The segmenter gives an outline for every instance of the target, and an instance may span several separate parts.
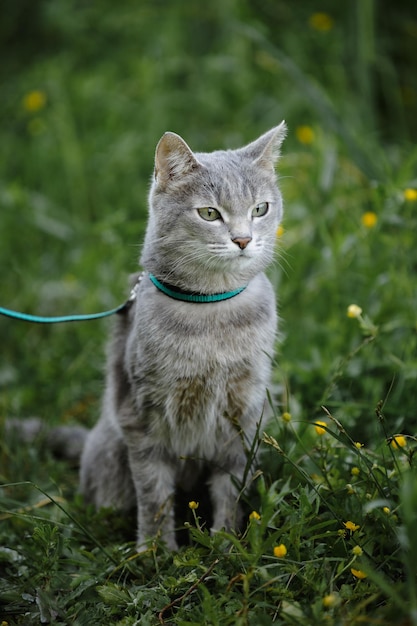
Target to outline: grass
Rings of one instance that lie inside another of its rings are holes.
[[[46,315],[84,313],[111,308],[127,297],[126,276],[135,270],[146,219],[146,198],[155,144],[166,129],[178,132],[198,151],[242,145],[286,118],[290,131],[279,168],[286,209],[283,231],[277,241],[277,262],[269,273],[277,291],[282,324],[270,397],[271,422],[260,438],[261,464],[249,494],[244,496],[248,525],[241,538],[222,532],[210,537],[196,508],[179,511],[192,542],[173,555],[158,543],[140,557],[134,551],[134,520],[110,512],[87,509],[77,495],[77,469],[52,457],[39,440],[28,446],[10,436],[0,436],[0,619],[10,625],[49,623],[67,624],[290,625],[417,624],[416,451],[417,297],[415,286],[417,213],[415,23],[408,8],[365,0],[345,4],[299,2],[296,10],[287,2],[216,0],[209,5],[112,3],[108,0],[86,4],[71,0],[8,2],[0,28],[2,111],[0,175],[1,306]],[[6,417],[40,416],[49,424],[93,424],[99,410],[107,321],[46,327],[1,320],[0,428]],[[351,303],[363,309],[356,318],[346,315]]]

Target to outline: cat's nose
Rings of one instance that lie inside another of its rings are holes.
[[[237,237],[233,239],[232,238],[233,244],[234,243],[239,246],[241,250],[245,249],[252,239],[251,237]]]

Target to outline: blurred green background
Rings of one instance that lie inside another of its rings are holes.
[[[160,1],[2,0],[0,8],[1,83],[0,178],[0,306],[48,316],[94,312],[121,304],[128,293],[126,275],[135,271],[147,215],[147,195],[155,146],[164,130],[176,131],[198,152],[244,145],[285,118],[290,128],[279,169],[286,208],[284,231],[277,243],[279,260],[270,273],[279,294],[283,340],[278,353],[274,382],[281,408],[307,420],[318,416],[321,403],[340,413],[363,438],[372,438],[375,405],[383,399],[393,429],[412,431],[416,424],[416,248],[417,28],[415,9],[409,1],[353,0],[349,2],[260,0]],[[109,322],[93,322],[45,327],[4,320],[0,318],[0,416],[41,415],[45,420],[89,422],[97,415],[102,387],[103,353]],[[350,303],[358,303],[380,331],[365,329],[365,346],[357,322],[345,316]]]

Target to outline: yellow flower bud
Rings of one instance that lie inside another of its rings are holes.
[[[347,311],[347,316],[350,318],[358,318],[361,316],[362,312],[362,308],[356,304],[352,304],[348,306]]]
[[[309,23],[310,27],[317,31],[322,32],[327,32],[333,28],[333,24],[334,22],[332,17],[328,14],[324,12],[317,12],[312,14],[309,19]]]
[[[321,436],[325,434],[326,432],[325,428],[322,428],[328,425],[325,422],[321,420],[316,420],[315,425],[315,430],[317,434],[317,435]]]
[[[285,557],[287,553],[287,549],[284,543],[279,545],[274,547],[274,548],[273,552],[275,557],[280,558],[281,558]]]
[[[395,449],[402,448],[406,446],[407,442],[406,438],[402,435],[396,435],[392,438],[391,443],[391,447]]]
[[[346,529],[352,532],[354,532],[360,528],[360,526],[349,520],[348,521],[343,523]]]
[[[305,125],[303,126],[298,126],[296,129],[295,133],[297,138],[300,143],[307,145],[312,144],[315,138],[315,134],[313,130],[310,126]]]
[[[337,595],[333,593],[332,593],[323,597],[322,603],[325,608],[331,608],[335,606],[337,604],[338,600]]]
[[[416,201],[417,199],[417,190],[412,188],[408,188],[404,190],[403,195],[405,200],[408,201]]]
[[[37,112],[44,108],[46,104],[46,99],[47,101],[46,94],[42,91],[38,90],[34,90],[26,94],[23,99],[23,106],[25,110],[31,113]]]
[[[369,211],[370,212],[366,212],[362,215],[361,220],[362,224],[367,228],[373,228],[376,224],[378,220],[376,213]]]

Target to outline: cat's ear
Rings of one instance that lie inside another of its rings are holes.
[[[171,181],[179,180],[187,174],[201,166],[191,150],[184,140],[178,135],[172,132],[166,132],[160,140],[156,148],[155,159],[155,179],[160,184],[165,184]]]
[[[280,155],[280,149],[287,132],[287,127],[284,121],[280,125],[267,132],[243,149],[250,158],[257,164],[263,167],[274,168],[277,161]]]

